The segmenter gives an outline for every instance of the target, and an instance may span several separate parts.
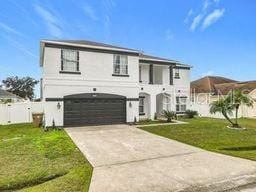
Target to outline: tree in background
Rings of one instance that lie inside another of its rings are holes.
[[[2,81],[3,85],[7,91],[12,93],[16,95],[22,97],[20,98],[31,99],[29,100],[33,99],[34,95],[34,91],[35,85],[40,81],[33,79],[35,78],[28,77],[24,77],[20,78],[16,76],[14,77],[9,77]]]

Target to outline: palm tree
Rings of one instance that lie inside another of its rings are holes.
[[[226,99],[220,99],[216,101],[215,101],[210,104],[210,113],[214,114],[218,112],[223,114],[222,115],[227,119],[225,120],[229,121],[232,125],[233,126],[235,126],[235,123],[231,120],[232,119],[228,116],[232,114],[233,109],[234,109],[232,105],[230,105]]]
[[[239,127],[238,122],[238,112],[241,105],[246,105],[248,107],[252,107],[253,105],[253,99],[246,94],[243,93],[242,90],[237,90],[233,91],[233,89],[228,95],[226,99],[228,103],[234,106],[235,112],[235,127]]]
[[[164,110],[162,115],[167,119],[167,122],[172,122],[172,119],[176,118],[176,113],[172,111],[166,110]]]

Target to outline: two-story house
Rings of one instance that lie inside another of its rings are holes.
[[[161,58],[143,54],[141,51],[105,44],[88,41],[67,40],[63,41],[43,40],[40,45],[40,64],[43,72],[41,84],[41,89],[42,99],[45,103],[44,108],[46,126],[51,126],[54,120],[55,126],[73,126],[94,125],[132,122],[147,118],[154,119],[154,115],[161,115],[162,111],[166,109],[181,113],[186,110],[186,100],[188,100],[190,89],[190,65],[181,64],[177,61]]]

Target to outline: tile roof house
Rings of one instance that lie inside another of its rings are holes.
[[[237,81],[230,79],[218,76],[207,76],[200,79],[196,80],[192,82],[191,83],[191,89],[193,93],[213,93],[213,94],[217,93],[217,90],[216,85],[230,84],[234,84],[238,82]]]
[[[249,108],[245,106],[242,106],[240,112],[240,116],[245,117],[256,117],[256,81],[249,81],[241,82],[223,77],[217,76],[207,76],[202,78],[201,78],[192,82],[191,83],[191,101],[196,108],[200,108],[206,107],[205,109],[199,110],[201,115],[204,116],[210,116],[208,107],[209,107],[209,104],[223,96],[225,97],[230,91],[235,90],[241,90],[246,94],[248,94],[251,98],[255,100],[254,105],[255,106]]]
[[[246,92],[248,94],[255,90],[256,88],[256,81],[249,81],[241,82],[223,77],[217,76],[207,76],[200,79],[191,82],[191,92],[196,93],[210,93],[213,95],[227,95],[230,91],[235,90],[242,90]]]

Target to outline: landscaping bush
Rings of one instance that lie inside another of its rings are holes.
[[[175,112],[174,111],[164,110],[163,113],[163,118],[164,116],[167,120],[167,122],[172,122],[172,119],[176,119],[176,117],[177,117]]]
[[[193,118],[198,115],[198,112],[193,110],[186,110],[185,115],[186,118]]]

